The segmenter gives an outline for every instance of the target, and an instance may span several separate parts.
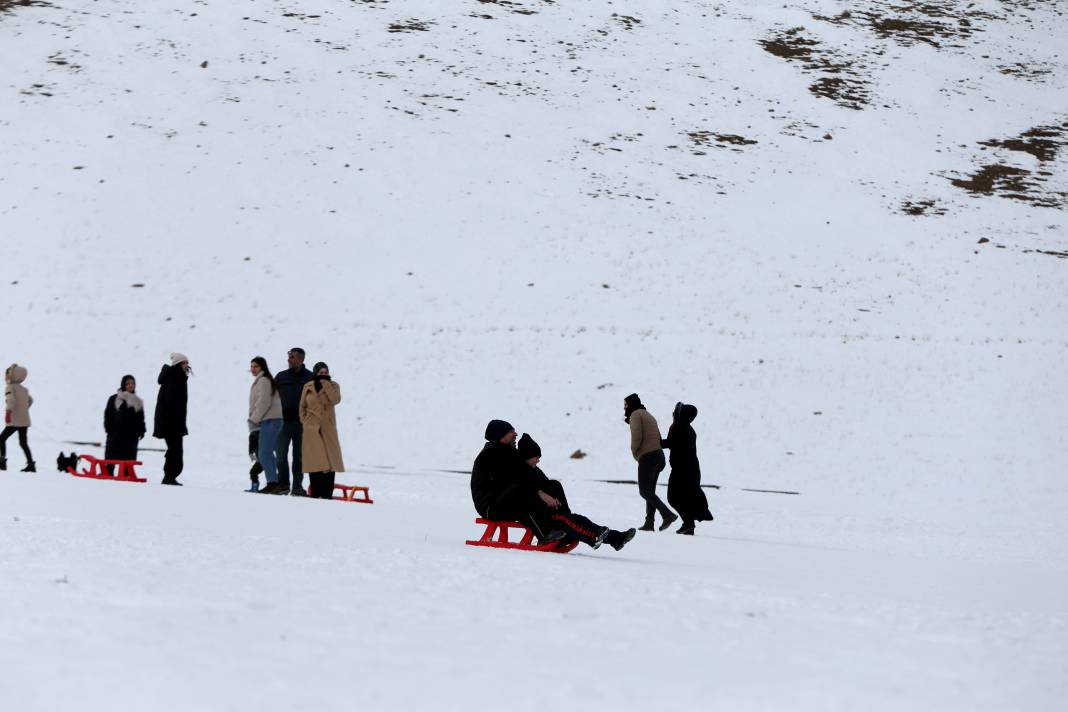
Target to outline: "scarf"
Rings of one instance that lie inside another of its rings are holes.
[[[115,406],[116,410],[121,410],[122,404],[138,412],[143,411],[143,402],[141,398],[134,393],[125,391],[121,391],[116,395],[115,402]]]

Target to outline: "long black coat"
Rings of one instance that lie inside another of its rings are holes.
[[[681,405],[676,411],[674,420],[663,443],[663,447],[670,449],[670,471],[667,496],[669,504],[677,511],[686,522],[705,521],[712,519],[706,495],[701,487],[701,472],[696,450],[696,434],[691,424],[697,415],[697,408],[691,405]]]
[[[153,436],[162,439],[169,437],[189,435],[186,424],[188,393],[188,377],[180,364],[175,366],[163,365],[158,380],[160,387],[155,412]]]
[[[122,402],[116,409],[117,394],[111,396],[107,401],[104,413],[104,428],[107,435],[105,449],[105,459],[124,460],[136,460],[139,441],[146,432],[146,423],[144,411],[135,409]]]

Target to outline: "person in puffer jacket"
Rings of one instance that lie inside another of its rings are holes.
[[[13,364],[5,370],[5,426],[0,435],[0,470],[7,470],[6,446],[7,440],[14,434],[18,433],[19,443],[27,463],[21,472],[36,472],[35,465],[28,442],[28,430],[31,424],[29,410],[33,403],[33,399],[23,384],[28,375],[27,368]]]

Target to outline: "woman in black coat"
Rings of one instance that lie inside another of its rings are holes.
[[[119,391],[108,399],[104,413],[104,428],[106,433],[105,460],[136,460],[139,442],[146,433],[146,424],[143,401],[136,393],[136,381],[132,375],[125,375],[122,379]]]
[[[676,404],[673,414],[673,421],[666,438],[662,442],[663,447],[670,450],[670,471],[668,487],[668,501],[683,519],[683,523],[677,534],[693,535],[697,521],[710,521],[714,518],[709,511],[707,498],[701,486],[700,467],[696,451],[696,434],[691,425],[698,413],[696,406],[680,403]]]

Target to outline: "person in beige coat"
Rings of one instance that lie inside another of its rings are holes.
[[[639,493],[646,503],[646,516],[641,531],[655,531],[655,513],[659,511],[663,520],[660,531],[666,530],[678,517],[656,494],[656,487],[659,474],[666,468],[666,462],[662,447],[661,436],[656,419],[647,411],[636,393],[627,396],[624,401],[625,422],[629,424],[631,432],[631,454],[638,463],[638,477]]]
[[[313,368],[314,379],[303,386],[299,406],[300,423],[303,427],[302,446],[302,470],[309,474],[310,497],[329,499],[333,496],[335,473],[344,471],[334,408],[341,402],[340,386],[331,379],[328,366],[320,361]]]
[[[280,486],[275,456],[275,449],[282,426],[282,406],[276,383],[264,357],[258,356],[251,360],[249,369],[254,379],[250,388],[248,424],[249,432],[249,449],[254,465],[250,472],[250,492],[262,492],[268,494],[287,494],[289,489]],[[264,489],[259,489],[258,471],[264,472],[267,483]],[[259,471],[255,466],[259,464]]]
[[[20,446],[25,456],[27,465],[21,472],[36,472],[35,465],[28,443],[28,430],[31,424],[29,410],[33,403],[33,398],[22,384],[28,376],[27,368],[13,364],[5,370],[5,426],[0,436],[0,470],[7,470],[6,447],[7,441],[13,434],[18,433]]]

